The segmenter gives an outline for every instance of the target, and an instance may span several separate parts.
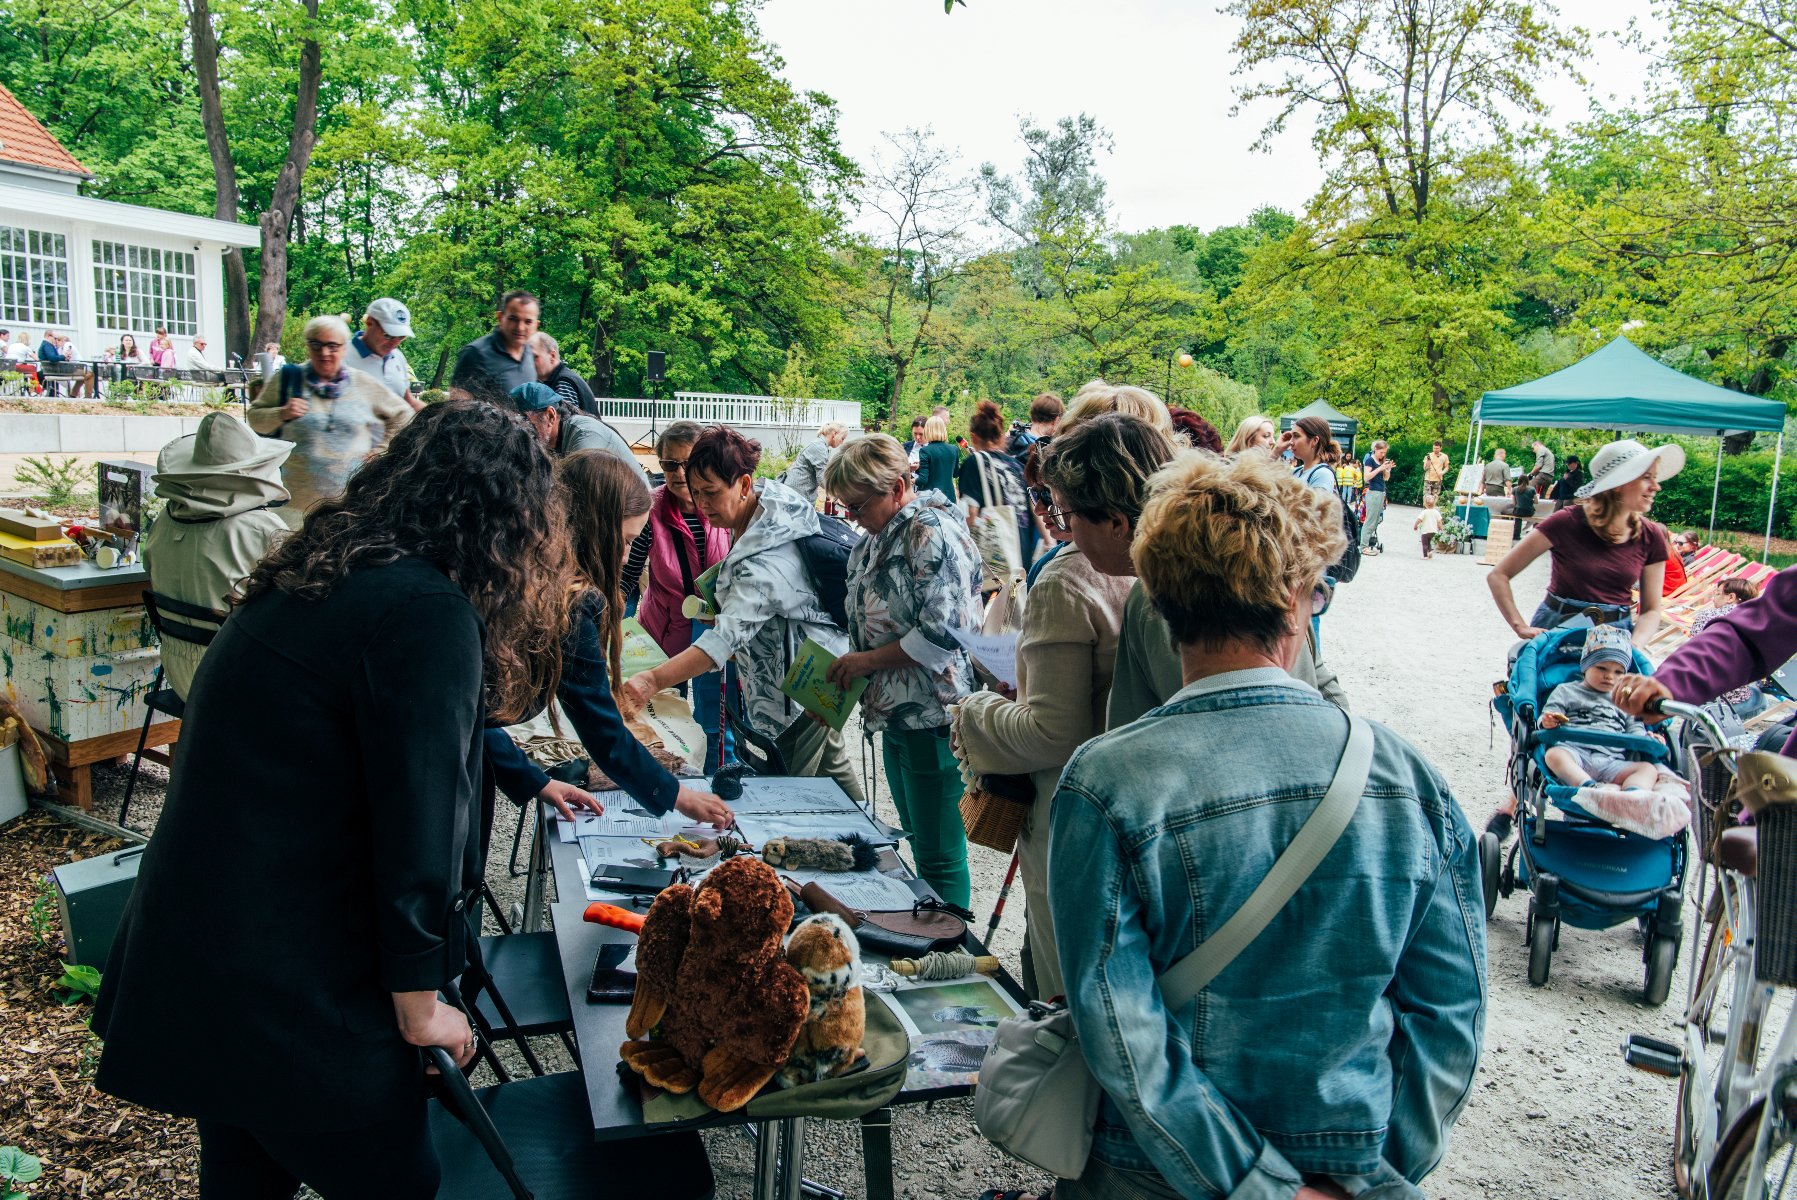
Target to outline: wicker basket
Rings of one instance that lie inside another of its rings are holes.
[[[1757,815],[1758,863],[1756,872],[1758,903],[1755,968],[1758,979],[1781,986],[1797,986],[1797,806],[1781,804],[1767,807]]]
[[[967,789],[959,805],[960,813],[970,842],[1008,854],[1013,851],[1032,804],[997,792],[986,785],[987,777],[983,777],[980,783]]]

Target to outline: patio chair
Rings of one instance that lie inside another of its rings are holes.
[[[725,704],[724,709],[725,720],[735,740],[735,752],[738,760],[745,763],[758,775],[783,777],[789,774],[782,755],[774,741],[755,729],[733,704]]]
[[[431,1107],[431,1132],[443,1173],[437,1200],[590,1200],[618,1196],[654,1196],[659,1200],[707,1200],[715,1194],[715,1182],[704,1144],[696,1130],[611,1142],[595,1142],[583,1075],[576,1071],[474,1089],[441,1047],[430,1047],[427,1054],[440,1074],[432,1077],[436,1098]]]
[[[183,601],[146,589],[143,593],[145,610],[160,640],[173,639],[202,647],[209,646],[227,614]],[[163,688],[164,668],[159,664],[146,700],[146,714],[132,763],[118,817],[118,824],[125,827],[150,727],[158,713],[179,721],[184,713],[184,700],[171,688]]]

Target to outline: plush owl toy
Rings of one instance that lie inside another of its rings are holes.
[[[860,985],[860,961],[858,941],[845,921],[832,914],[817,914],[800,923],[789,938],[785,961],[802,975],[811,995],[807,1017],[778,1076],[781,1086],[790,1087],[843,1074],[864,1056],[862,1041],[865,1029],[864,993]]]

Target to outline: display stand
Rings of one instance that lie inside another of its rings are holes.
[[[1501,518],[1489,524],[1484,555],[1481,561],[1483,565],[1492,566],[1497,564],[1511,549],[1514,543],[1514,518]]]
[[[132,754],[146,713],[144,704],[160,664],[160,645],[141,598],[150,578],[141,564],[103,570],[86,561],[69,567],[34,568],[0,557],[0,617],[5,621],[0,648],[7,659],[7,686],[29,724],[41,735],[61,801],[87,811],[94,806],[90,766]],[[170,720],[150,725],[145,757],[166,764],[169,756],[161,750],[179,740],[180,721]]]

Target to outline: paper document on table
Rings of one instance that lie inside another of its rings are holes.
[[[839,872],[804,870],[783,871],[779,874],[801,884],[816,883],[844,905],[865,911],[909,910],[919,898],[904,881],[873,871]]]
[[[962,647],[1000,682],[1013,689],[1017,686],[1016,651],[1018,637],[1015,633],[985,634],[957,629],[949,630]]]
[[[742,779],[743,795],[731,804],[736,813],[785,814],[816,812],[844,812],[859,811],[858,807],[834,780],[818,777],[769,777],[749,776]]]
[[[594,814],[587,810],[575,809],[575,821],[568,821],[557,814],[556,821],[558,839],[563,843],[573,843],[581,836],[617,835],[622,836],[645,836],[659,831],[662,827],[658,818],[643,815],[635,806],[635,800],[620,789],[591,792],[606,809],[605,814]],[[650,827],[637,830],[635,825],[647,821]]]

